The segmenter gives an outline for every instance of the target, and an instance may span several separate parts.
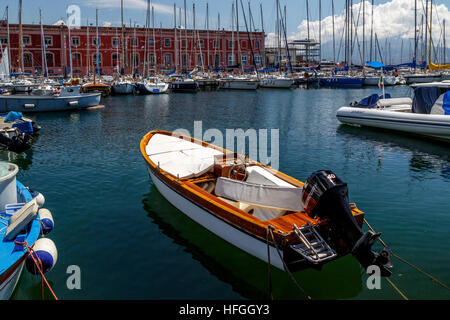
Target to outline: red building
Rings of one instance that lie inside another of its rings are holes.
[[[96,26],[75,28],[70,29],[70,40],[68,26],[44,26],[44,34],[47,66],[49,74],[63,75],[65,71],[69,70],[70,62],[70,50],[72,54],[73,77],[83,76],[94,69],[98,62],[101,73],[109,75],[123,68],[128,75],[136,68],[141,74],[149,62],[151,68],[160,71],[190,69],[196,66],[228,68],[242,62],[243,68],[250,68],[253,64],[252,56],[254,56],[256,65],[261,65],[263,58],[265,34],[261,32],[238,32],[210,30],[161,29],[125,28],[123,37],[124,41],[122,47],[122,31],[120,27],[98,27],[99,47],[99,54],[97,58],[96,35]],[[42,39],[40,25],[22,25],[23,43],[23,72],[28,72],[34,74],[42,70]],[[11,71],[19,72],[19,25],[10,25]],[[1,27],[0,32],[0,40],[3,46],[8,43],[7,27]]]

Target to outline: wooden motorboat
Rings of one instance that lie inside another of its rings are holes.
[[[103,83],[95,82],[91,83],[86,83],[81,86],[81,90],[79,90],[83,93],[101,93],[102,97],[106,97],[111,95],[111,86],[108,85]]]
[[[248,253],[282,270],[296,271],[308,268],[320,268],[324,264],[350,253],[354,255],[364,268],[374,264],[379,266],[384,276],[391,275],[386,266],[389,262],[389,252],[376,253],[371,250],[371,246],[380,234],[364,233],[361,228],[365,214],[354,205],[348,203],[347,186],[332,171],[317,171],[310,176],[305,184],[270,167],[211,144],[193,138],[158,130],[150,132],[141,140],[140,149],[147,166],[151,178],[156,187],[166,199],[187,216],[221,238]]]

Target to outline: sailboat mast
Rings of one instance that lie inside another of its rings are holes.
[[[333,60],[336,64],[336,56],[335,39],[335,17],[334,4],[334,0],[332,0],[332,19],[333,37]]]
[[[22,28],[22,0],[19,0],[19,67],[18,69],[19,73],[22,73],[23,67],[23,56],[22,47],[23,43]]]
[[[98,28],[98,9],[96,9],[96,63],[94,71],[94,84],[96,84],[96,75],[99,70],[99,45]]]
[[[184,0],[184,13],[185,31],[185,60],[186,72],[187,74],[188,66],[188,53],[187,55],[188,49],[187,31],[187,15],[186,0]]]
[[[321,38],[322,34],[321,30],[322,18],[322,5],[321,7],[322,2],[323,1],[319,0],[319,63],[322,59],[322,45]],[[286,15],[285,16],[286,18]]]
[[[428,36],[428,0],[425,0],[426,4],[425,11],[425,28],[424,35],[425,33],[424,50],[424,56],[426,61],[427,52]],[[425,69],[427,64],[427,62],[425,65]]]
[[[414,24],[415,22],[414,29],[414,57],[413,61],[414,65],[414,70],[416,70],[417,58],[417,0],[415,0],[414,18]]]
[[[446,62],[446,32],[445,24],[446,20],[444,18],[443,23],[443,60],[442,64],[445,64]]]
[[[310,1],[306,0],[306,5],[307,23],[307,39],[308,41],[306,47],[306,58],[308,66],[309,66],[309,59],[310,53],[309,55],[310,45],[310,36],[309,19],[309,2]]]
[[[238,0],[236,0],[236,27],[237,35],[238,53],[238,63],[241,67],[241,71],[243,72],[242,58],[241,55],[240,39],[239,30],[239,13],[238,4]]]
[[[174,37],[175,55],[175,72],[177,72],[178,68],[178,49],[177,32],[177,23],[176,14],[177,16],[176,9],[176,5],[174,2]]]
[[[432,40],[432,17],[433,1],[431,0],[430,5],[430,24],[429,47],[429,56],[428,69],[430,72],[430,66],[432,62],[431,58]]]
[[[153,55],[154,59],[155,75],[157,72],[157,64],[156,47],[155,30],[154,10],[154,8],[152,5],[151,12],[152,22],[152,26],[153,44]]]
[[[363,62],[362,60],[363,72],[365,73],[364,69],[365,63],[365,1],[363,1],[363,36],[362,34],[363,40],[363,49],[362,56]]]
[[[121,0],[121,58],[121,62],[120,64],[123,69],[125,69],[125,36],[124,19],[124,15],[123,8],[124,4],[123,1],[125,0]]]
[[[47,77],[48,75],[47,63],[46,56],[46,46],[44,33],[42,21],[42,11],[40,8],[40,23],[41,33],[41,37],[42,49],[41,47],[42,53],[42,67],[43,77]]]
[[[207,36],[207,67],[209,70],[210,62],[210,46],[209,29],[209,6],[207,2],[206,4],[206,18]]]
[[[279,5],[279,0],[276,0],[276,22],[277,46],[277,58],[275,59],[276,63],[278,60],[279,64],[279,71],[281,74],[281,62],[280,43],[280,24],[278,7]]]
[[[87,18],[87,75],[89,78],[90,64],[90,45],[89,28],[89,21]]]
[[[8,78],[11,73],[11,52],[10,47],[11,49],[10,36],[9,18],[9,9],[7,5],[6,10],[7,30],[7,39],[8,45],[7,43],[8,53]]]
[[[231,21],[232,23],[232,64],[234,65],[236,64],[235,59],[234,47],[235,47],[234,35],[234,31],[235,15],[234,3],[232,3],[232,17]]]
[[[71,37],[70,29],[71,29],[70,25],[68,25],[68,36],[69,54],[69,64],[70,74],[70,78],[71,80],[73,75],[72,72],[72,53],[71,48],[72,44]],[[69,17],[67,13],[67,19],[69,22]]]
[[[373,14],[374,0],[372,0],[371,7],[371,30],[370,47],[370,59],[372,62],[373,45],[373,20],[374,16]]]

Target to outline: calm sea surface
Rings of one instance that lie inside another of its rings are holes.
[[[267,265],[223,241],[187,218],[162,197],[152,184],[139,150],[140,139],[151,129],[173,130],[183,128],[193,132],[195,121],[202,121],[203,131],[214,127],[225,133],[226,129],[279,129],[280,170],[303,181],[316,169],[331,169],[349,185],[350,200],[367,213],[366,218],[396,253],[422,268],[444,282],[450,285],[450,145],[394,133],[339,125],[335,115],[337,108],[379,90],[375,88],[338,90],[334,89],[260,90],[256,92],[219,91],[155,96],[127,96],[102,99],[105,109],[87,111],[38,114],[32,116],[43,128],[31,151],[19,156],[3,153],[0,157],[20,166],[19,181],[45,194],[47,207],[55,217],[55,230],[48,236],[57,243],[58,263],[47,277],[59,299],[245,299],[266,298],[268,290]],[[400,299],[399,295],[383,279],[381,290],[369,290],[366,286],[367,276],[353,257],[349,256],[324,266],[322,271],[309,270],[296,273],[296,279],[314,299]],[[411,299],[449,299],[449,292],[409,267],[393,259],[395,267],[392,281]],[[272,269],[273,292],[276,299],[302,299],[301,294],[285,273]],[[41,299],[41,280],[24,272],[12,299]],[[75,264],[81,268],[81,290],[68,290],[66,268]],[[410,94],[407,86],[387,90],[394,97]]]

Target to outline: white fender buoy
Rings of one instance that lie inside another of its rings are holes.
[[[54,220],[51,213],[48,209],[42,208],[38,211],[40,221],[41,223],[41,235],[46,235],[52,231],[54,227]]]
[[[39,238],[35,243],[33,247],[34,252],[29,255],[26,260],[26,267],[28,271],[32,274],[36,275],[40,274],[39,270],[34,261],[35,260],[39,263],[38,261],[40,260],[42,264],[42,270],[44,274],[49,271],[53,268],[57,261],[57,251],[56,246],[52,240],[47,238]]]

